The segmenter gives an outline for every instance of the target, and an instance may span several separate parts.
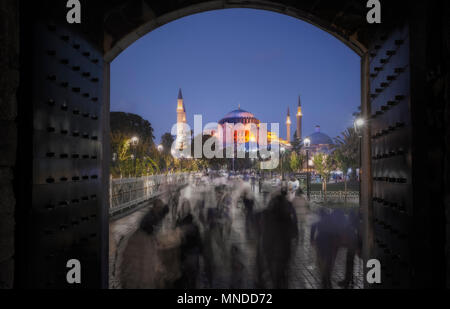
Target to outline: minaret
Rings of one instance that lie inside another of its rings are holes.
[[[289,144],[291,141],[291,132],[290,130],[291,126],[290,111],[288,106],[287,114],[287,118],[286,122],[287,128],[287,137],[286,139]]]
[[[298,108],[296,117],[297,119],[297,127],[296,131],[297,139],[301,140],[302,138],[302,115],[303,117],[302,111],[301,100],[299,95],[298,100]]]
[[[179,89],[179,91],[177,103],[177,123],[181,123],[185,122],[185,109],[184,102],[181,89]]]
[[[184,124],[186,124],[186,111],[185,107],[182,92],[180,87],[179,91],[177,103],[177,149],[182,149],[185,147],[184,142],[186,138],[184,130]]]

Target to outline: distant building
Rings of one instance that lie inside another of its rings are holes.
[[[220,140],[224,147],[234,144],[240,145],[244,145],[246,150],[255,149],[259,145],[264,146],[276,141],[283,147],[287,148],[291,147],[290,143],[286,140],[281,139],[275,132],[267,131],[267,136],[262,136],[262,132],[260,130],[260,120],[253,114],[244,110],[239,105],[239,108],[228,113],[224,118],[219,121],[220,128],[215,132],[215,136]],[[289,115],[287,120],[287,124],[289,121]],[[231,132],[234,128],[234,133]]]
[[[234,110],[225,115],[218,123],[221,128],[218,128],[216,136],[222,143],[225,147],[234,143],[238,144],[242,144],[259,143],[259,134],[260,120],[256,118],[253,114],[242,109],[240,107],[236,110]],[[234,129],[233,133],[230,131]],[[232,136],[228,135],[232,134]]]
[[[331,153],[334,147],[334,145],[333,141],[328,135],[323,133],[319,130],[322,130],[318,124],[315,129],[315,132],[309,135],[304,139],[309,138],[310,142],[310,146],[308,148],[310,155],[310,156],[314,156],[316,153],[320,153],[329,154]],[[302,149],[306,150],[305,148]]]
[[[225,115],[218,123],[218,127],[214,128],[210,127],[204,130],[204,134],[215,136],[224,147],[227,147],[234,144],[239,145],[244,145],[246,150],[255,149],[259,145],[267,145],[276,141],[283,147],[287,149],[291,148],[291,121],[289,107],[287,113],[286,124],[287,134],[286,139],[283,139],[274,132],[268,131],[266,137],[261,136],[260,131],[260,120],[254,114],[244,110],[239,105],[238,109],[232,111]],[[186,127],[186,110],[181,90],[179,90],[177,109],[177,132],[176,141],[177,149],[184,149],[190,141],[190,134]],[[301,121],[302,119],[301,103],[299,97],[299,104],[296,117],[297,121],[296,129],[297,135],[301,137],[302,127]]]

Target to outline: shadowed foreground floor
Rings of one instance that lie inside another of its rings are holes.
[[[312,222],[316,221],[315,214],[311,213],[298,222],[299,230],[299,238],[295,254],[289,266],[289,288],[294,289],[317,289],[321,287],[319,271],[317,265],[315,249],[310,244],[310,227]],[[139,222],[148,210],[144,208],[126,217],[111,223],[110,226],[110,288],[121,288],[120,275],[123,250],[125,250],[128,240],[136,230]],[[233,216],[232,231],[227,242],[237,247],[243,264],[238,277],[231,280],[239,282],[239,287],[249,289],[255,288],[255,243],[253,237],[245,237],[245,221],[242,216]],[[340,249],[338,253],[335,265],[333,270],[332,281],[333,288],[339,288],[337,282],[343,280],[345,275],[345,263],[346,249]],[[229,268],[225,267],[218,270],[212,285],[215,288],[221,288],[225,289],[229,288],[230,276]],[[354,284],[353,288],[363,288],[363,275],[362,260],[355,256],[354,275]],[[198,278],[197,285],[200,288],[207,288],[207,281],[203,270]],[[200,262],[200,269],[204,270],[202,260]],[[257,193],[255,198],[260,199]],[[299,212],[297,217],[302,218]],[[237,209],[241,206],[238,202]],[[222,250],[218,248],[215,250]]]

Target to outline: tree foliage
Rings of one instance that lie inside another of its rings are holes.
[[[317,174],[321,176],[322,183],[324,195],[325,201],[327,197],[327,184],[330,178],[331,174],[331,173],[335,168],[335,162],[332,155],[328,155],[323,153],[318,153],[314,155],[312,160],[314,165],[314,168]]]
[[[304,155],[295,151],[292,151],[290,157],[290,167],[292,171],[297,172],[301,170],[303,165],[304,165],[305,159]]]
[[[335,138],[336,147],[334,151],[334,155],[337,166],[346,176],[350,167],[354,172],[359,166],[359,138],[354,128],[348,128],[339,136]]]
[[[157,151],[153,139],[153,129],[150,122],[137,115],[133,114],[118,112],[111,112],[111,133],[110,131],[112,160],[111,165],[111,175],[114,177],[136,177],[158,173],[160,170],[157,158]],[[132,140],[135,136],[137,139],[137,143],[133,143]]]
[[[163,152],[166,154],[170,154],[172,146],[175,140],[173,136],[169,133],[166,133],[162,135],[161,140],[161,144],[163,147]]]

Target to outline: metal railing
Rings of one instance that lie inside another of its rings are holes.
[[[110,216],[114,216],[119,213],[129,210],[163,193],[163,188],[167,188],[167,185],[176,184],[182,185],[186,183],[193,174],[187,173],[176,173],[178,174],[158,175],[147,176],[136,178],[121,178],[115,179],[111,178],[110,183],[110,203],[109,212]]]
[[[332,201],[342,201],[346,200],[348,202],[358,202],[359,200],[359,192],[357,191],[328,191],[326,195],[327,196],[327,200]],[[310,200],[313,201],[324,201],[325,197],[323,191],[311,191],[310,196]]]

